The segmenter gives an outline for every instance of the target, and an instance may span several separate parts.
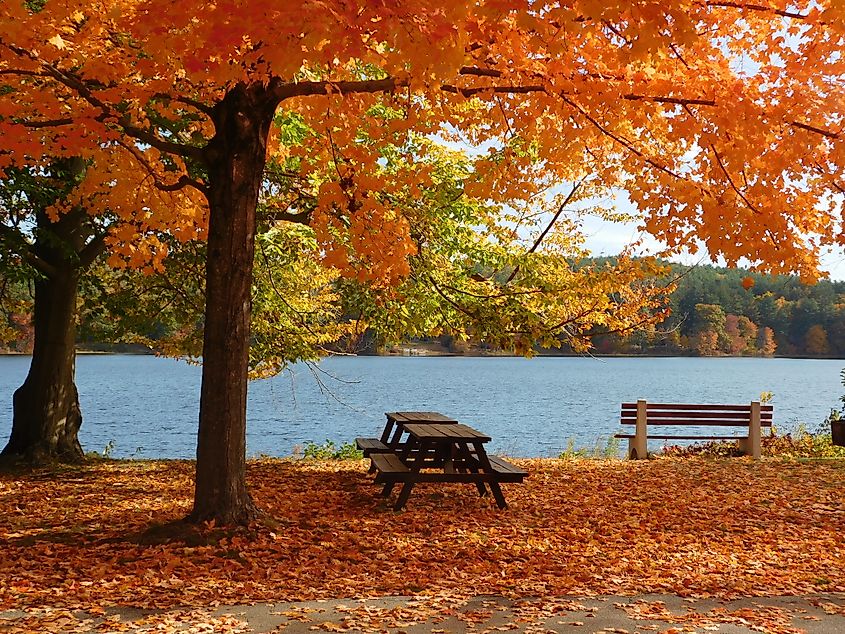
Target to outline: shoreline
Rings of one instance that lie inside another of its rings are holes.
[[[785,359],[839,361],[845,362],[845,357],[785,355],[762,356],[744,355],[737,356],[727,355],[702,356],[689,354],[660,354],[656,353],[642,354],[586,354],[555,352],[537,352],[531,357],[526,357],[522,355],[491,353],[476,353],[434,352],[424,351],[405,354],[399,353],[369,354],[331,354],[321,358],[364,357],[407,358],[514,358],[558,358],[629,359],[758,359]],[[168,357],[151,350],[141,351],[131,351],[76,350],[76,356],[146,356],[179,359],[176,357]],[[31,357],[32,353],[12,351],[2,351],[0,357]]]

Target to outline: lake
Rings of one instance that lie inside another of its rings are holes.
[[[747,403],[766,391],[774,392],[775,426],[790,430],[803,421],[813,430],[838,403],[843,389],[839,376],[845,360],[730,358],[625,358],[543,357],[531,359],[502,357],[332,357],[312,367],[298,364],[277,378],[251,383],[248,410],[248,455],[286,456],[308,441],[350,442],[355,436],[379,436],[386,411],[435,409],[492,435],[491,451],[516,456],[555,456],[573,440],[578,447],[594,447],[619,430],[619,404],[641,398],[653,401],[708,403]],[[201,368],[169,359],[132,355],[79,355],[77,363],[77,381],[84,421],[79,436],[85,450],[101,452],[110,444],[112,457],[194,458]],[[4,446],[11,429],[12,393],[24,380],[29,364],[29,356],[0,356],[0,441]]]

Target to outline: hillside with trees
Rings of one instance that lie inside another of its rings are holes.
[[[671,265],[677,287],[670,297],[671,315],[661,324],[624,337],[610,335],[594,337],[596,352],[608,354],[688,354],[695,355],[845,357],[845,282],[823,280],[813,285],[803,284],[797,276],[773,276],[756,274],[742,269],[732,269],[703,265],[692,267]]]

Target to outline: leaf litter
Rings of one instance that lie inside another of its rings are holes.
[[[109,461],[54,473],[0,475],[0,611],[22,610],[24,616],[0,618],[1,631],[119,631],[158,627],[169,618],[193,629],[205,624],[238,632],[245,625],[236,619],[211,615],[214,606],[349,597],[420,596],[403,608],[380,609],[364,605],[347,607],[341,621],[322,621],[324,631],[376,631],[453,616],[479,627],[498,609],[495,603],[460,609],[470,596],[487,595],[515,599],[512,628],[565,616],[580,607],[570,596],[673,594],[695,599],[834,593],[845,592],[845,511],[844,464],[768,460],[667,459],[641,462],[532,460],[516,461],[532,473],[524,485],[505,485],[509,508],[503,512],[469,486],[433,484],[416,486],[405,512],[394,513],[367,476],[364,461],[322,462],[264,459],[249,462],[248,479],[253,498],[271,519],[242,530],[209,526],[156,540],[156,529],[182,519],[191,508],[193,464],[186,461]],[[720,623],[749,624],[767,631],[791,632],[788,613],[774,609],[712,610],[675,615],[654,603],[636,602],[623,608],[631,618],[656,620],[684,627],[707,627]],[[160,611],[129,622],[112,613],[116,606]],[[839,604],[818,603],[830,615],[845,611]],[[287,617],[304,621],[314,616],[293,610]]]

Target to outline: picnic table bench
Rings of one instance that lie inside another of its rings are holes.
[[[761,427],[772,427],[773,406],[754,401],[746,405],[651,403],[640,399],[636,403],[623,403],[621,407],[621,425],[635,425],[635,434],[624,433],[616,434],[615,438],[624,438],[629,440],[628,458],[633,459],[644,459],[648,456],[647,439],[678,440],[737,440],[742,452],[756,459],[761,456]],[[648,434],[648,425],[712,427],[741,427],[748,431],[746,435],[698,434],[693,435],[677,434]]]
[[[376,473],[375,482],[383,485],[382,495],[388,498],[396,484],[402,484],[402,488],[393,508],[398,511],[405,506],[415,484],[422,482],[454,482],[475,484],[480,495],[486,495],[488,486],[499,508],[508,507],[499,483],[510,482],[522,482],[528,472],[499,457],[487,455],[484,444],[492,439],[481,432],[442,415],[426,416],[434,422],[410,422],[408,416],[395,416],[388,413],[388,421],[383,438],[388,436],[387,450],[370,451],[371,471]],[[400,439],[406,431],[409,437],[404,442]],[[432,412],[422,413],[417,412],[413,415],[438,414]],[[367,443],[359,443],[360,448]]]

